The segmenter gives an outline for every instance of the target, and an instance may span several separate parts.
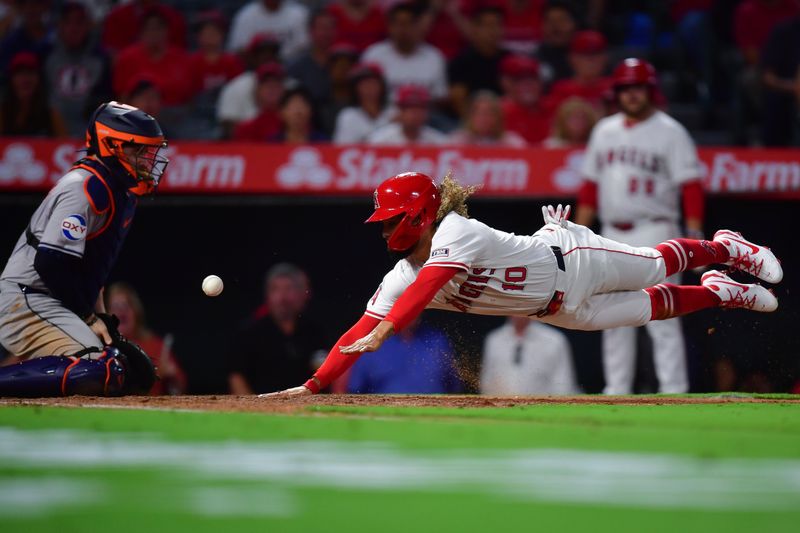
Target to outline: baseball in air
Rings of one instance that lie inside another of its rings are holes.
[[[210,297],[215,297],[222,293],[224,285],[222,280],[219,276],[215,275],[209,275],[203,280],[202,285],[202,289],[205,294]]]

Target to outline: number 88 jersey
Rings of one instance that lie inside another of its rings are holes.
[[[519,236],[493,229],[476,220],[465,218],[452,212],[442,220],[433,237],[430,257],[424,265],[414,265],[407,259],[401,260],[384,278],[382,284],[367,304],[366,314],[381,319],[388,314],[396,300],[416,278],[421,269],[432,266],[451,267],[461,270],[435,296],[427,307],[475,314],[507,316],[511,315],[530,316],[546,307],[554,292],[557,268],[556,259],[548,244],[535,236]]]
[[[604,224],[640,221],[644,219],[668,219],[675,222],[680,221],[680,190],[683,183],[703,177],[703,171],[697,155],[696,147],[685,128],[675,120],[661,111],[657,111],[644,121],[630,124],[621,112],[603,119],[594,128],[584,157],[583,172],[585,179],[596,182],[598,189],[598,216]]]

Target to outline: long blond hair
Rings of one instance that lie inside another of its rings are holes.
[[[481,187],[477,185],[469,186],[463,186],[452,176],[452,172],[448,172],[443,179],[438,188],[441,199],[441,204],[437,212],[436,221],[438,224],[449,212],[454,212],[468,219],[468,213],[466,201]]]
[[[556,112],[556,116],[553,122],[553,128],[552,136],[557,139],[574,143],[583,144],[588,141],[588,135],[591,131],[599,119],[597,112],[588,101],[579,97],[571,97],[563,102],[558,108]],[[569,132],[567,126],[567,119],[574,113],[582,113],[587,119],[588,124],[587,131],[587,139],[569,139]]]

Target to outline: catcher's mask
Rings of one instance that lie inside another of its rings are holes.
[[[87,128],[86,139],[87,154],[99,158],[105,165],[123,175],[130,181],[130,191],[139,196],[154,193],[169,162],[160,152],[168,146],[164,135],[156,119],[137,108],[111,101],[100,105],[95,111]]]
[[[441,201],[440,194],[433,180],[425,174],[414,172],[408,172],[391,177],[380,184],[374,193],[374,200],[375,208],[374,212],[365,222],[381,222],[400,215],[404,215],[388,239],[386,244],[391,251],[405,251],[415,245],[420,238],[425,229],[434,223]]]

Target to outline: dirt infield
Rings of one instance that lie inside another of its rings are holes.
[[[472,395],[442,396],[400,395],[322,395],[288,398],[259,398],[255,396],[180,396],[146,397],[136,396],[117,398],[75,396],[64,398],[38,398],[34,399],[0,398],[0,407],[22,405],[140,408],[147,409],[171,409],[240,412],[291,413],[303,411],[315,406],[360,406],[415,407],[480,408],[496,408],[543,404],[653,405],[745,403],[777,403],[800,404],[800,399],[753,398],[746,395],[726,394],[717,396],[687,397],[635,396],[519,397],[492,397]]]

